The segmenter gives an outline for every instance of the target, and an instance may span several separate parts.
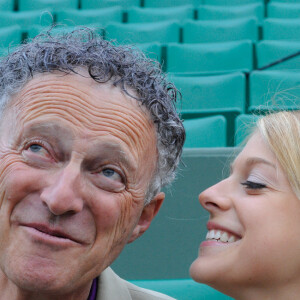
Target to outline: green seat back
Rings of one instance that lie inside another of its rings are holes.
[[[180,7],[164,8],[133,8],[128,10],[128,22],[131,23],[156,22],[163,21],[174,20],[178,22],[182,22],[194,18],[194,8],[191,6],[178,6]]]
[[[201,207],[198,200],[198,196],[202,191],[228,176],[229,172],[229,166],[234,156],[235,148],[184,148],[183,153],[182,162],[178,169],[178,176],[174,183],[170,186],[163,189],[166,195],[165,200],[158,214],[154,219],[148,231],[133,243],[127,245],[112,266],[119,276],[127,280],[148,279],[166,279],[189,278],[189,266],[197,257],[199,245],[205,238],[207,232],[206,225],[209,218],[208,212]],[[210,296],[204,297],[198,295],[199,299],[204,299],[211,300]],[[188,289],[184,292],[188,293]],[[179,297],[180,300],[185,299]]]
[[[242,114],[238,116],[237,116],[235,120],[235,137],[234,142],[235,146],[244,145],[245,141],[246,143],[246,138],[252,133],[253,129],[255,126],[256,122],[259,118],[259,116],[258,115],[248,114]]]
[[[29,0],[18,0],[18,10],[20,11],[37,10],[42,9],[46,9],[50,8],[54,10],[69,9],[77,9],[78,7],[78,1],[80,0],[33,0],[35,1]]]
[[[167,48],[167,68],[168,72],[185,72],[196,73],[207,72],[230,71],[234,71],[239,70],[248,71],[253,68],[253,46],[251,41],[236,41],[232,42],[199,44],[169,44]]]
[[[204,0],[162,0],[144,0],[144,7],[171,7],[178,6],[191,5],[196,6],[203,3]]]
[[[186,22],[183,26],[183,39],[184,43],[208,43],[241,40],[249,40],[256,41],[258,38],[258,32],[257,23],[255,19],[245,19],[241,18],[243,19],[223,20],[221,23],[220,20],[198,21],[190,21]]]
[[[147,43],[139,44],[135,44],[136,47],[144,52],[146,56],[151,58],[152,59],[156,60],[161,63],[162,57],[162,48],[160,43],[153,42],[155,43]]]
[[[186,139],[184,147],[188,148],[211,147],[226,147],[226,120],[224,116],[215,115],[217,116],[202,118],[184,120],[184,126],[186,130]]]
[[[256,3],[264,3],[264,0],[203,0],[203,4],[210,5],[242,5]]]
[[[300,0],[270,0],[270,2],[275,2],[290,3],[300,3]]]
[[[123,14],[121,7],[111,7],[109,8],[98,9],[80,10],[66,10],[57,12],[56,17],[57,22],[73,26],[77,25],[98,24],[100,28],[110,22],[121,22]]]
[[[300,72],[286,71],[280,70],[272,70],[268,71],[255,71],[251,73],[250,78],[250,101],[249,112],[264,111],[269,109],[273,110],[290,109],[299,109],[300,101]]]
[[[300,14],[300,2],[298,3],[283,3],[271,2],[273,3],[269,3],[267,7],[267,14],[269,18],[299,18]]]
[[[96,9],[108,7],[117,6],[121,6],[121,7],[126,9],[129,8],[133,6],[140,6],[141,4],[141,0],[81,0],[81,9]]]
[[[14,10],[15,2],[14,0],[0,0],[0,11],[12,11]]]
[[[174,42],[179,42],[179,24],[175,22],[171,21],[164,21],[166,22],[146,23],[132,23],[127,24],[115,23],[108,24],[105,29],[105,36],[110,39],[117,39],[118,42],[123,43],[140,43],[159,42],[163,43]]]
[[[260,68],[268,65],[300,51],[300,41],[281,41],[265,40],[267,41],[262,41],[256,44],[257,66]],[[279,63],[268,68],[269,70],[292,69],[300,69],[300,56],[295,56],[295,57]]]
[[[264,5],[261,3],[252,3],[244,5],[227,6],[205,5],[198,7],[197,12],[198,10],[198,20],[212,20],[237,19],[246,17],[249,18],[254,18],[258,20],[258,22],[262,22],[264,18]]]
[[[8,12],[0,11],[0,27],[4,27],[18,25],[24,30],[31,27],[31,26],[36,25],[48,26],[52,24],[52,18],[51,11],[45,12],[38,10],[40,11],[36,11],[14,12]]]
[[[263,27],[263,38],[266,40],[300,40],[300,19],[281,19],[269,18],[264,20]]]
[[[166,294],[176,299],[185,300],[197,300],[201,299],[218,300],[228,300],[233,299],[213,289],[206,285],[197,283],[190,279],[175,279],[171,280],[140,280],[132,281],[132,283],[136,285],[144,288],[149,289]]]
[[[178,103],[178,110],[182,112],[192,112],[194,111],[208,113],[220,113],[230,111],[235,111],[243,114],[245,106],[245,95],[246,79],[243,73],[237,72],[239,73],[232,73],[219,75],[203,76],[173,76],[171,79],[182,94],[182,101]]]
[[[11,48],[20,44],[22,40],[22,32],[21,28],[17,25],[13,26],[12,26],[0,28],[0,47],[3,48],[7,48],[7,47]],[[6,50],[5,54],[9,53]]]

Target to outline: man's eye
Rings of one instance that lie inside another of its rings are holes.
[[[43,147],[41,145],[37,144],[33,144],[29,146],[29,148],[32,152],[36,152],[35,153],[40,151],[40,149],[41,151]]]
[[[103,169],[100,173],[101,175],[101,172],[104,176],[113,180],[116,180],[122,182],[122,179],[120,175],[114,170],[110,168],[107,168]]]
[[[257,189],[261,189],[266,188],[266,185],[264,184],[259,183],[247,180],[247,181],[240,183],[248,189],[253,189],[253,190]]]

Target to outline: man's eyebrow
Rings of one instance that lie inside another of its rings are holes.
[[[42,122],[44,123],[40,123],[32,124],[25,128],[23,135],[32,134],[40,134],[55,135],[63,133],[66,134],[72,134],[72,132],[68,130],[64,127],[56,123],[50,122]]]
[[[247,166],[251,166],[257,164],[264,164],[269,166],[275,169],[276,171],[276,165],[267,160],[260,157],[250,157],[246,159],[245,165]],[[232,174],[234,168],[235,162],[234,160],[234,162],[230,164],[230,174]]]

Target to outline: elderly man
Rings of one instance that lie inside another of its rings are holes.
[[[172,299],[167,296],[139,288],[119,278],[109,267],[120,253],[125,245],[133,241],[145,232],[162,204],[165,195],[159,190],[174,178],[174,172],[180,157],[185,136],[183,126],[174,108],[176,89],[166,81],[158,67],[139,52],[129,48],[115,46],[86,30],[59,37],[42,35],[8,55],[0,64],[1,89],[0,184],[0,300],[96,299],[107,300],[151,299]]]

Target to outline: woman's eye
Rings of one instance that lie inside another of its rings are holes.
[[[266,188],[266,185],[264,184],[251,181],[247,180],[247,181],[240,183],[248,189],[253,189],[251,190],[260,189]]]

